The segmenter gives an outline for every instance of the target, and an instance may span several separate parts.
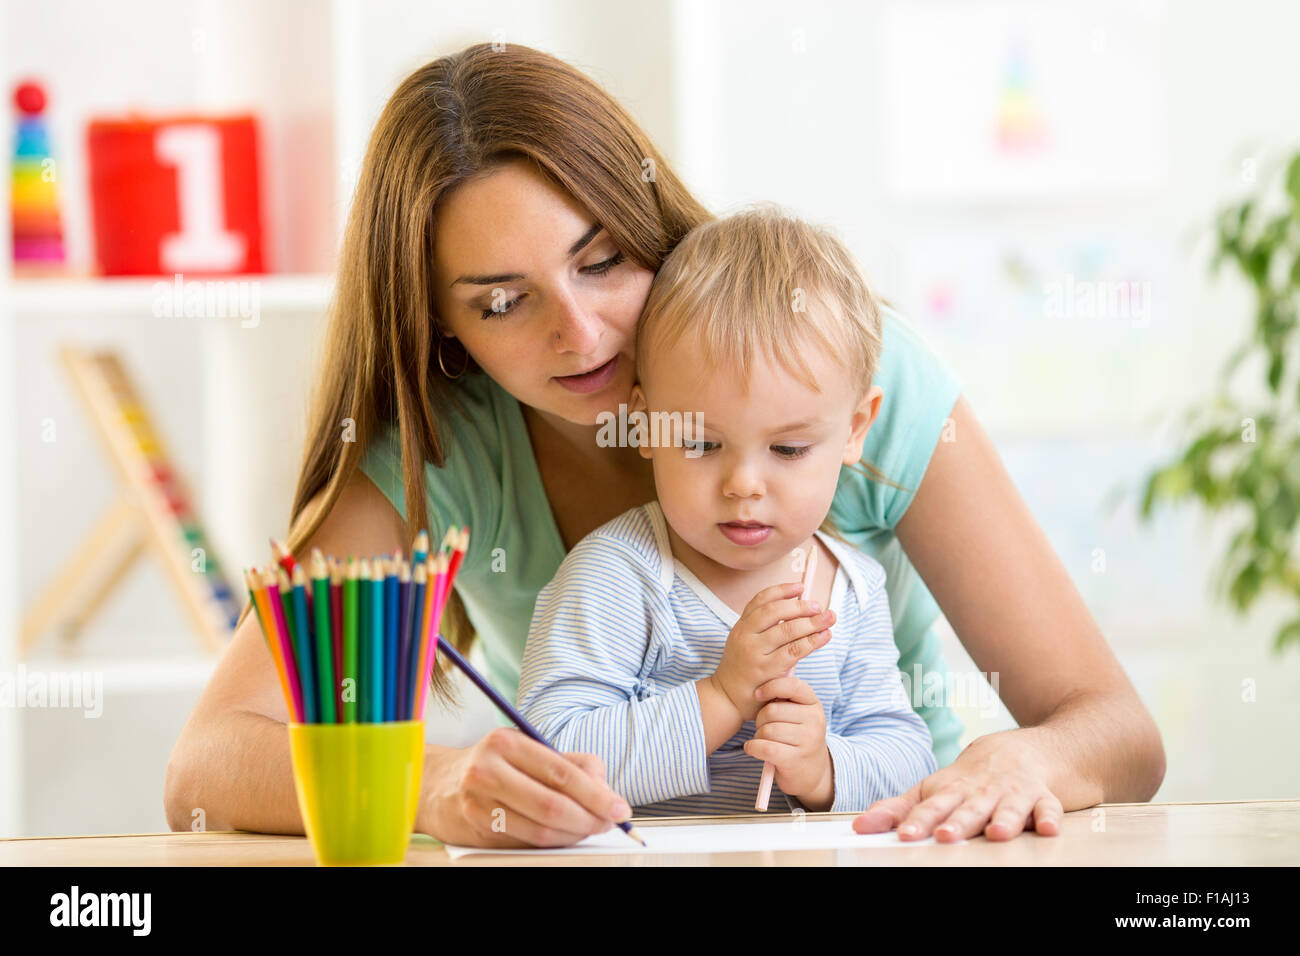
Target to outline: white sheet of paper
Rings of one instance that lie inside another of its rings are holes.
[[[471,854],[583,855],[620,855],[632,853],[702,853],[871,848],[902,848],[935,844],[933,837],[919,841],[900,841],[896,832],[873,834],[859,834],[853,831],[851,819],[824,821],[796,821],[788,823],[724,824],[647,827],[638,829],[648,845],[643,848],[618,828],[592,836],[570,847],[549,849],[490,849],[445,845],[452,860]]]

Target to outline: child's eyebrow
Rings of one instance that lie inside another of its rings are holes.
[[[776,435],[792,431],[814,429],[820,427],[822,422],[818,420],[802,420],[781,425],[768,430],[768,435]],[[684,422],[689,422],[688,412],[673,410],[674,411],[658,410],[652,414],[668,416],[680,416]],[[719,430],[715,425],[704,424],[706,429]]]
[[[791,431],[810,429],[818,426],[821,422],[801,420],[799,421],[779,426],[771,430],[770,434],[778,434]]]
[[[483,275],[462,275],[449,284],[453,286],[461,283],[475,285],[495,285],[507,282],[517,281],[527,277],[523,274],[513,273],[509,274]],[[571,245],[566,254],[568,258],[574,257],[594,239],[602,231],[602,227],[598,221],[592,224],[580,238]]]

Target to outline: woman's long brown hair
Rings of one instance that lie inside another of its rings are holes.
[[[370,139],[344,234],[336,285],[309,412],[304,457],[291,511],[288,547],[296,554],[315,533],[353,475],[371,441],[390,420],[400,436],[407,540],[427,525],[424,462],[444,467],[445,418],[459,387],[439,367],[440,322],[432,293],[435,223],[440,198],[457,185],[512,158],[527,158],[586,208],[628,258],[653,271],[691,227],[709,218],[628,113],[592,79],[553,56],[519,45],[479,44],[422,66],[403,80],[383,109]],[[474,635],[462,602],[453,589],[445,611],[443,631],[460,651],[467,651]],[[452,373],[482,374],[455,338],[443,343],[443,362]],[[434,674],[434,691],[446,698],[450,686],[442,666]],[[319,503],[308,512],[307,505],[319,494]]]

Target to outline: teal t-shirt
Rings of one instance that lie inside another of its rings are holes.
[[[450,524],[471,526],[470,544],[455,585],[481,643],[489,679],[507,699],[516,700],[523,652],[537,596],[556,573],[566,552],[542,483],[519,402],[485,374],[470,374],[459,381],[463,408],[450,411],[445,468],[424,463],[430,538],[437,546]],[[849,467],[842,468],[830,514],[844,538],[883,564],[901,670],[913,683],[913,706],[930,728],[937,764],[945,767],[957,756],[963,725],[950,708],[921,702],[916,675],[945,672],[940,637],[934,628],[938,607],[892,532],[913,498],[961,389],[961,381],[898,314],[884,309],[882,360],[874,380],[883,390],[882,408],[865,441],[863,458],[902,489],[873,480]],[[363,457],[361,469],[405,517],[400,440],[391,423],[377,435]]]

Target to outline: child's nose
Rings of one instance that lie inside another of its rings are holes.
[[[736,497],[750,497],[763,494],[763,483],[757,469],[743,461],[737,463],[730,468],[724,483],[724,494]]]

